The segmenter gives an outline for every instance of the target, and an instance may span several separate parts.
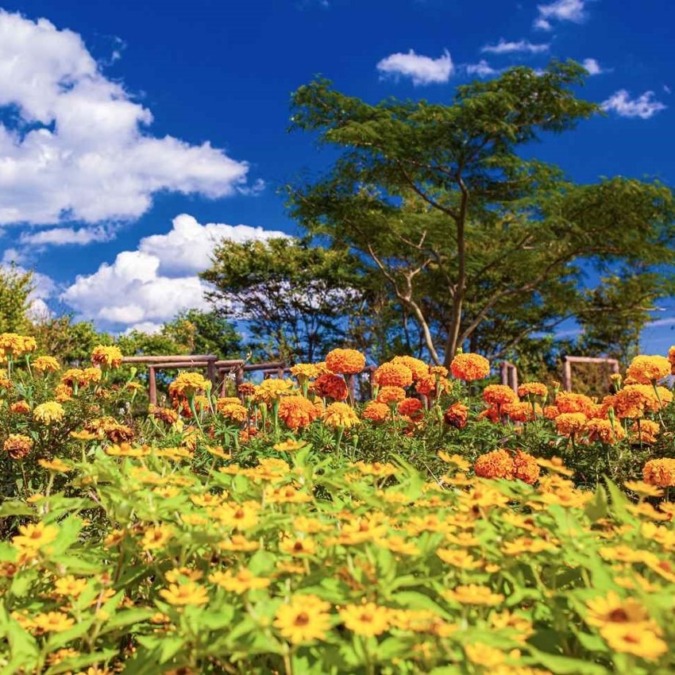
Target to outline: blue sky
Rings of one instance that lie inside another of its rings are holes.
[[[79,0],[0,2],[0,258],[40,272],[39,299],[56,311],[72,311],[104,328],[122,331],[134,326],[152,329],[180,308],[200,303],[203,288],[195,275],[207,265],[211,241],[225,235],[241,239],[295,232],[277,189],[303,171],[320,172],[331,156],[305,135],[288,133],[290,93],[319,73],[329,78],[341,91],[373,101],[389,96],[449,101],[456,85],[518,63],[541,68],[552,58],[572,58],[585,63],[591,74],[582,95],[606,106],[608,115],[583,123],[577,131],[545,140],[533,150],[542,159],[559,164],[575,181],[588,182],[603,176],[655,177],[672,186],[675,181],[675,136],[672,132],[675,82],[674,11],[670,0],[644,0],[640,5],[599,0],[473,0],[238,0],[83,2]],[[675,341],[673,303],[668,303],[645,334],[644,349],[661,352]]]

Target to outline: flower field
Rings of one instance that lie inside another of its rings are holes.
[[[349,348],[331,351],[323,363],[295,365],[289,377],[245,384],[221,397],[200,373],[181,373],[167,385],[165,406],[149,406],[140,375],[123,364],[117,347],[98,347],[85,367],[63,369],[30,338],[5,333],[0,339],[4,370],[0,374],[0,673],[354,673],[629,674],[673,672],[675,589],[675,505],[669,492],[675,485],[673,392],[658,383],[675,368],[675,356],[637,356],[604,398],[594,399],[532,382],[515,391],[490,381],[490,364],[477,354],[458,354],[449,370],[399,356],[375,369],[368,398],[356,385],[367,361]]]

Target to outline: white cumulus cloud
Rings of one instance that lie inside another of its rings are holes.
[[[135,219],[150,208],[154,194],[160,191],[172,191],[185,194],[193,193],[212,198],[228,196],[244,185],[248,168],[247,163],[234,160],[208,142],[196,146],[171,136],[155,137],[149,131],[153,118],[151,112],[132,98],[122,85],[107,78],[76,32],[59,29],[46,19],[32,20],[0,10],[0,113],[6,113],[0,127],[0,224],[57,224],[77,220],[88,224]]]
[[[34,233],[23,233],[20,239],[21,244],[25,246],[43,246],[86,245],[92,243],[110,241],[114,236],[114,231],[108,228],[100,227],[84,228],[75,229],[70,227],[52,228],[38,231]]]
[[[647,91],[635,99],[631,99],[628,91],[623,89],[616,92],[601,104],[603,109],[607,111],[612,111],[621,117],[632,118],[648,119],[668,107],[656,99],[653,91]]]
[[[407,53],[395,53],[383,59],[377,64],[377,68],[384,77],[409,77],[415,86],[426,85],[438,83],[447,83],[454,72],[454,66],[450,55],[447,49],[438,59],[416,54],[412,49]]]
[[[599,75],[606,72],[606,70],[602,68],[596,59],[590,58],[586,58],[582,63],[583,66],[588,72],[591,76]]]
[[[551,21],[568,21],[576,23],[582,23],[586,18],[585,4],[587,0],[554,0],[553,2],[537,6],[538,11],[538,15],[534,23],[535,28],[543,30],[551,30],[552,26]]]
[[[524,53],[537,54],[545,52],[549,50],[551,44],[545,43],[533,43],[528,40],[512,41],[506,41],[502,37],[496,45],[486,45],[480,50],[484,53],[502,54],[517,53]]]
[[[96,272],[90,275],[81,275],[60,295],[60,299],[86,319],[92,319],[105,325],[123,325],[127,327],[140,327],[147,332],[152,326],[170,320],[179,312],[190,308],[207,309],[207,303],[204,296],[207,285],[196,275],[209,267],[211,254],[217,242],[224,237],[235,241],[260,240],[289,236],[280,231],[274,231],[242,225],[235,226],[212,223],[202,225],[192,216],[181,214],[173,220],[172,229],[166,234],[149,236],[141,239],[137,250],[120,252],[112,263],[103,263]]]

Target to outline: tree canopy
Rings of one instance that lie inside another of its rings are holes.
[[[672,291],[672,280],[663,274],[663,267],[673,263],[673,191],[659,183],[616,177],[581,185],[568,180],[558,167],[524,156],[522,149],[545,132],[562,133],[600,111],[596,105],[578,98],[574,89],[583,83],[586,72],[575,62],[552,62],[542,74],[525,67],[513,68],[493,80],[460,86],[449,105],[389,99],[374,105],[335,91],[327,80],[317,80],[297,90],[293,96],[292,129],[318,133],[319,142],[335,146],[342,152],[329,171],[319,180],[289,187],[291,212],[310,234],[322,237],[333,249],[356,254],[414,320],[432,360],[448,363],[459,347],[496,355],[504,355],[528,335],[549,332],[566,319],[576,317],[590,335],[604,333],[609,311],[626,339],[645,323],[655,298]],[[602,287],[601,277],[611,278],[611,287]]]

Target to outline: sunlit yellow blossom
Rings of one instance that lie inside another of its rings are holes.
[[[506,659],[506,655],[502,651],[481,643],[475,643],[473,644],[468,644],[464,646],[465,652],[469,661],[475,664],[488,668],[493,668],[504,663]]]
[[[336,428],[350,428],[358,424],[360,421],[357,414],[347,403],[335,402],[328,406],[322,416],[323,421],[326,426]]]
[[[54,590],[57,595],[72,598],[77,598],[84,590],[87,586],[87,579],[77,578],[72,575],[67,575],[56,580],[54,584]]]
[[[617,652],[630,654],[649,661],[655,661],[668,652],[668,645],[652,630],[643,624],[621,623],[613,623],[604,625],[600,630],[601,634],[611,648]]]
[[[42,424],[49,425],[60,422],[65,417],[65,411],[61,404],[55,401],[49,401],[35,407],[33,411],[33,418]]]
[[[302,556],[313,555],[316,551],[316,545],[312,539],[308,538],[289,538],[282,539],[279,546],[280,551],[295,556]]]
[[[386,607],[381,607],[371,602],[358,605],[347,605],[339,609],[339,614],[346,628],[358,635],[365,636],[376,636],[386,631],[389,626],[389,612]]]
[[[46,525],[42,522],[35,524],[30,524],[19,526],[19,535],[13,536],[12,541],[13,545],[22,549],[27,549],[38,550],[55,540],[57,538],[59,531],[58,527],[53,525]]]
[[[461,585],[442,593],[448,599],[462,604],[495,606],[500,604],[504,601],[504,596],[498,593],[494,593],[489,587],[471,584],[467,585]]]
[[[173,536],[173,532],[172,528],[166,525],[160,525],[147,528],[144,533],[141,543],[143,550],[148,551],[162,549]]]
[[[54,372],[59,370],[60,366],[56,358],[49,356],[40,356],[32,363],[32,367],[35,371],[43,373],[46,372]]]
[[[41,633],[48,633],[52,632],[57,633],[63,632],[71,628],[75,623],[74,619],[61,612],[52,611],[38,614],[33,617],[33,626]]]
[[[436,554],[441,560],[447,564],[457,568],[470,570],[480,568],[483,564],[479,561],[474,559],[469,553],[464,550],[446,549],[437,549]]]
[[[107,368],[118,368],[122,363],[123,356],[121,350],[115,346],[104,346],[100,345],[95,347],[92,353],[92,364]]]
[[[236,573],[230,570],[224,572],[218,571],[213,573],[208,577],[211,582],[229,591],[241,594],[250,590],[266,588],[271,583],[269,579],[257,577],[247,568],[241,568]]]
[[[180,584],[170,584],[169,588],[160,590],[159,593],[169,604],[176,606],[186,606],[190,605],[197,606],[208,603],[208,595],[206,589],[202,586],[192,581],[188,581]]]
[[[276,612],[274,626],[284,637],[294,644],[298,644],[325,639],[326,635],[330,628],[331,620],[329,612],[330,604],[313,595],[307,594],[299,594],[292,597],[289,603],[280,606]]]

